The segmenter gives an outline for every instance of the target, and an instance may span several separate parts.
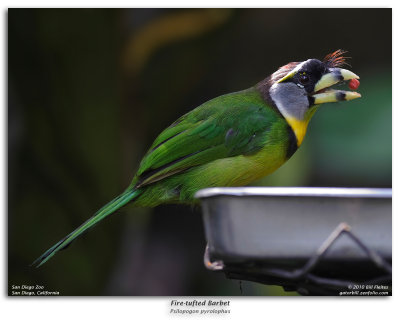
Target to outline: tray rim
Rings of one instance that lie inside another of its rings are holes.
[[[351,198],[392,198],[392,188],[360,188],[326,187],[214,187],[212,188],[207,188],[199,190],[195,194],[195,198],[200,199],[219,196],[232,196],[237,197],[256,196],[279,197],[316,197]]]

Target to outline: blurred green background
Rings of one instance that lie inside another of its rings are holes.
[[[239,282],[206,270],[202,262],[205,244],[200,208],[166,205],[151,209],[125,209],[109,218],[38,270],[28,265],[44,251],[93,214],[97,209],[120,193],[130,182],[141,158],[158,133],[185,112],[218,95],[250,87],[288,62],[322,57],[339,48],[349,51],[351,69],[361,77],[360,93],[363,99],[323,106],[313,118],[303,145],[293,158],[278,171],[254,185],[304,186],[391,187],[391,115],[392,81],[391,65],[392,9],[44,9],[8,9],[8,266],[9,294],[12,285],[44,285],[47,291],[57,290],[64,295],[241,295]],[[243,295],[283,295],[281,288],[242,282]]]

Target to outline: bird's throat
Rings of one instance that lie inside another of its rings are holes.
[[[308,124],[310,120],[310,118],[302,120],[299,120],[295,118],[289,117],[287,117],[286,120],[291,127],[296,137],[297,141],[297,146],[299,147],[302,143],[307,130]]]
[[[303,119],[299,119],[295,117],[288,115],[284,116],[287,122],[290,126],[295,134],[297,141],[297,146],[299,147],[302,143],[304,138],[307,131],[308,125],[311,119],[319,107],[317,106],[312,106],[312,107],[308,109],[304,115]]]

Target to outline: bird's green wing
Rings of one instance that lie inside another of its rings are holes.
[[[262,147],[265,139],[265,133],[270,129],[272,124],[279,116],[274,110],[267,106],[256,89],[249,89],[244,91],[226,95],[211,100],[188,113],[180,118],[158,136],[143,159],[133,182],[136,187],[147,185],[190,168],[210,162],[217,159],[256,152]]]

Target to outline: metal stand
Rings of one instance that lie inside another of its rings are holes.
[[[266,262],[260,266],[253,263],[247,264],[226,264],[221,260],[211,261],[208,245],[206,247],[204,257],[204,263],[206,268],[212,271],[223,271],[228,278],[253,281],[265,284],[279,285],[283,286],[286,291],[296,291],[303,295],[337,295],[341,293],[339,292],[360,289],[362,290],[378,288],[372,285],[384,285],[391,286],[392,272],[392,266],[376,252],[367,247],[351,230],[351,226],[346,223],[340,223],[323,243],[311,258],[301,268],[292,270],[287,270],[277,267],[268,267]],[[347,234],[361,250],[367,255],[369,260],[374,266],[380,270],[380,275],[363,281],[354,281],[347,279],[341,279],[333,278],[317,275],[312,273],[317,267],[330,248],[338,239]]]

